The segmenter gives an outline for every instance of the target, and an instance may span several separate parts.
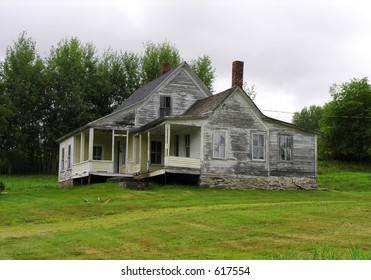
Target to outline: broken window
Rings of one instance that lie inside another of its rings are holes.
[[[160,96],[160,117],[166,116],[170,116],[171,114],[171,97],[167,96]]]
[[[280,161],[292,161],[293,140],[293,136],[287,135],[279,135],[279,156]]]
[[[264,160],[265,158],[265,135],[263,134],[252,134],[252,159],[255,160]]]
[[[213,157],[216,158],[226,158],[226,132],[224,131],[215,131],[213,135]]]

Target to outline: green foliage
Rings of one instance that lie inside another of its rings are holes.
[[[319,123],[320,120],[323,114],[323,109],[321,106],[311,105],[309,108],[305,107],[299,112],[295,112],[292,119],[292,123],[299,126],[312,130],[318,131],[320,130]]]
[[[5,190],[5,186],[3,182],[1,180],[0,183],[0,193],[4,191]]]
[[[190,64],[191,69],[195,72],[209,90],[212,91],[213,89],[212,87],[215,80],[215,70],[212,66],[212,63],[210,57],[206,55],[199,57],[195,60],[192,60]]]
[[[131,95],[134,91],[140,87],[141,83],[141,58],[136,54],[128,52],[122,53],[115,52],[111,50],[109,50],[104,53],[103,57],[98,66],[98,75],[100,83],[99,86],[102,97],[103,93],[107,96],[105,102],[109,102],[107,109],[116,107]],[[98,104],[102,103],[98,99],[93,103]]]
[[[371,87],[366,77],[362,79],[353,79],[349,82],[341,85],[334,85],[330,90],[333,100],[325,105],[323,115],[320,122],[321,130],[323,133],[323,144],[330,158],[349,161],[364,161],[371,160]]]
[[[155,79],[160,76],[160,72],[162,64],[167,63],[173,68],[179,65],[181,61],[181,56],[180,58],[179,50],[173,45],[166,41],[156,44],[150,41],[144,44],[144,54],[142,58],[142,75],[143,85]]]
[[[39,138],[42,125],[42,117],[45,106],[43,97],[45,81],[44,74],[45,67],[43,62],[36,52],[35,47],[35,42],[28,38],[26,33],[22,33],[13,46],[7,48],[5,60],[2,66],[1,92],[0,97],[2,103],[1,110],[6,113],[1,118],[2,125],[0,131],[0,154],[6,163],[10,173],[13,167],[23,170],[26,168],[25,163],[32,168],[37,161],[40,150]]]

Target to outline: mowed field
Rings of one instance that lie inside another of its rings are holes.
[[[0,194],[0,259],[199,259],[366,259],[371,260],[371,170],[344,170],[324,166],[318,179],[319,187],[327,191],[243,191],[202,189],[195,187],[151,184],[149,191],[136,191],[123,188],[115,184],[97,184],[59,190],[55,176],[0,176],[0,180],[6,185],[5,193]]]

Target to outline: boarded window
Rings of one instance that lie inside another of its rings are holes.
[[[161,141],[151,141],[151,164],[161,164],[162,154],[162,145]]]
[[[263,134],[252,134],[252,159],[255,160],[264,160],[265,158],[265,135]]]
[[[190,151],[191,147],[189,146],[191,146],[190,139],[190,135],[185,135],[185,155],[186,157],[190,157]]]
[[[160,96],[160,117],[166,116],[170,116],[171,114],[171,97],[167,96]]]
[[[226,158],[226,132],[224,131],[215,131],[213,135],[213,157],[216,158]]]
[[[94,147],[93,145],[93,160],[102,160],[103,158],[103,148],[104,147],[100,146],[95,145]]]
[[[279,135],[279,156],[281,161],[292,161],[293,157],[292,154],[293,156],[292,150],[293,152],[293,136],[287,135]]]

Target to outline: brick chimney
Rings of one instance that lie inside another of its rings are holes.
[[[243,74],[244,62],[242,61],[234,61],[232,65],[232,87],[234,87],[238,86],[241,88],[243,88]]]
[[[171,70],[170,64],[168,63],[163,63],[161,66],[161,75],[163,75]]]

